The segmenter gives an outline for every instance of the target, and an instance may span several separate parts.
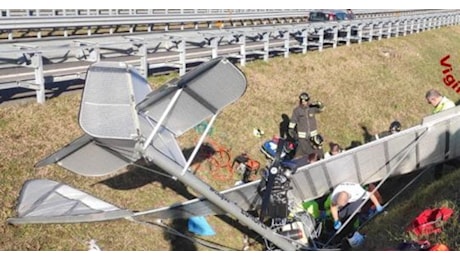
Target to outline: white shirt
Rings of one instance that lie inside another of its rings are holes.
[[[354,202],[360,199],[366,199],[370,197],[370,193],[363,188],[360,184],[351,182],[344,182],[336,186],[336,187],[333,191],[331,196],[333,205],[334,204],[336,204],[337,200],[337,194],[343,191],[347,192],[350,196],[349,200],[348,201],[349,203]]]

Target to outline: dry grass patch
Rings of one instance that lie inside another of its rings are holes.
[[[336,49],[326,49],[322,52],[309,52],[305,55],[297,54],[287,58],[272,58],[268,62],[258,61],[249,63],[242,69],[248,79],[248,89],[242,98],[224,110],[216,121],[212,139],[231,150],[232,159],[244,151],[264,164],[265,160],[259,150],[264,141],[279,133],[279,124],[284,113],[290,117],[300,92],[307,91],[314,100],[322,101],[326,106],[326,110],[318,116],[319,130],[326,142],[335,141],[346,147],[353,141],[364,141],[361,126],[365,126],[374,133],[387,129],[391,121],[398,119],[405,128],[419,123],[422,117],[430,113],[431,108],[423,99],[427,89],[436,88],[453,100],[458,101],[457,94],[443,85],[439,60],[447,54],[457,54],[460,35],[458,27],[448,27],[403,37],[341,47]],[[1,178],[0,193],[4,194],[0,214],[1,250],[86,250],[85,242],[92,238],[96,239],[103,250],[177,250],[177,238],[173,238],[163,230],[126,221],[64,225],[27,225],[15,227],[6,225],[6,218],[14,216],[14,204],[24,181],[34,178],[46,178],[64,182],[119,206],[137,210],[142,210],[169,205],[174,202],[183,201],[196,194],[171,180],[137,168],[127,173],[95,178],[83,178],[54,165],[38,169],[33,167],[36,162],[60,148],[81,134],[77,119],[80,99],[80,94],[71,94],[48,100],[44,106],[33,103],[21,105],[5,105],[0,108],[0,166]],[[217,235],[208,239],[235,249],[242,248],[243,227],[230,218],[209,217],[209,221],[216,230]],[[196,174],[209,181],[210,185],[219,190],[231,187],[238,176],[233,176],[225,181],[216,180],[205,170]],[[186,148],[192,147],[198,136],[192,131],[179,139]],[[175,75],[151,78],[154,89]],[[252,130],[257,127],[265,131],[265,136],[260,138],[253,137]],[[388,240],[387,232],[381,232],[377,237]],[[195,245],[194,250],[210,250],[206,247]],[[250,250],[260,250],[262,245],[256,245]],[[185,223],[171,223],[179,227]],[[387,227],[398,222],[388,222]],[[396,228],[391,234],[397,234]]]

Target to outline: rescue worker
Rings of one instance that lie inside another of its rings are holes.
[[[326,159],[332,156],[340,153],[344,151],[343,150],[340,146],[339,144],[331,142],[332,143],[329,143],[330,148],[329,151],[324,154],[324,158]]]
[[[395,120],[395,121],[392,122],[389,127],[389,130],[375,135],[375,140],[377,140],[379,139],[390,135],[401,131],[401,124],[400,122]]]
[[[432,89],[427,91],[425,97],[428,103],[432,105],[434,108],[432,112],[434,114],[435,114],[448,109],[456,106],[454,102],[449,99],[441,94],[440,92],[434,89]]]
[[[434,89],[429,89],[426,93],[425,97],[428,103],[432,105],[434,108],[431,114],[435,114],[448,109],[453,108],[456,106],[454,102],[449,99],[441,94],[440,92]],[[444,167],[445,163],[440,163],[442,164],[437,164],[434,169],[435,173],[434,174],[435,179],[437,179],[441,178],[444,173]],[[447,153],[445,156],[446,156],[447,159]]]
[[[342,226],[342,222],[352,215],[361,205],[364,200],[370,199],[374,205],[377,213],[379,213],[384,210],[375,194],[365,190],[360,184],[352,182],[343,182],[335,187],[331,195],[331,200],[330,209],[331,213],[334,223],[334,229],[337,230]]]
[[[299,104],[293,111],[290,121],[289,126],[288,133],[290,137],[297,141],[297,145],[294,159],[303,156],[307,156],[312,153],[316,152],[323,156],[322,146],[315,149],[312,143],[318,139],[317,122],[315,116],[315,114],[322,112],[325,106],[320,102],[310,103],[310,97],[308,93],[304,92],[299,95]]]

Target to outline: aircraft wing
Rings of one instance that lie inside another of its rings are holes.
[[[138,137],[140,129],[137,113],[135,106],[139,103],[152,91],[147,81],[132,67],[120,62],[100,62],[91,65],[88,70],[82,97],[79,118],[79,122],[83,131],[92,137],[106,139],[113,139],[132,140]]]
[[[36,163],[34,167],[43,167],[47,165],[55,163],[64,168],[78,174],[85,176],[102,176],[114,172],[123,168],[132,162],[137,160],[139,158],[133,157],[133,150],[127,145],[122,145],[123,141],[119,141],[119,145],[115,145],[113,142],[109,144],[104,143],[104,140],[98,140],[86,134],[84,134],[56,152],[50,155]],[[124,141],[126,144],[128,141]]]
[[[299,167],[296,172],[291,178],[292,189],[288,194],[298,206],[301,202],[318,198],[326,194],[336,185],[344,181],[353,181],[364,184],[378,181],[384,178],[389,174],[403,174],[416,169],[415,154],[418,141],[417,135],[423,133],[423,129],[418,127],[416,131],[381,139],[344,152],[326,159],[307,165]],[[135,214],[144,218],[180,218],[193,215],[213,215],[224,214],[221,210],[214,207],[206,198],[200,198],[155,210]],[[261,197],[257,194],[258,180],[244,185],[237,186],[221,192],[222,196],[236,204],[244,210],[252,210],[261,206]],[[389,146],[390,143],[397,146]]]
[[[80,125],[85,134],[60,150],[37,163],[37,167],[55,163],[73,172],[86,176],[101,176],[110,174],[144,157],[152,161],[156,160],[151,155],[150,148],[158,150],[174,163],[186,168],[187,163],[181,149],[176,140],[177,137],[212,116],[216,116],[225,106],[235,101],[243,95],[246,89],[246,79],[243,73],[227,60],[223,58],[217,58],[199,66],[182,77],[171,81],[153,91],[146,80],[132,67],[120,62],[100,62],[92,64],[88,70],[82,97],[79,118]]]
[[[291,187],[290,196],[298,203],[315,199],[326,195],[337,185],[345,181],[351,181],[366,184],[383,181],[387,178],[410,173],[415,171],[447,160],[456,158],[460,156],[460,146],[457,140],[460,138],[460,119],[459,115],[460,107],[458,106],[441,113],[425,117],[420,124],[384,138],[361,145],[315,163],[299,167],[291,179]],[[200,198],[158,209],[136,213],[136,217],[151,218],[180,218],[193,215],[209,215],[224,214],[221,210],[215,207],[205,198]],[[234,202],[244,210],[251,210],[260,206],[261,200],[257,195],[258,180],[244,185],[233,187],[220,193],[228,200]]]
[[[132,215],[131,211],[122,209],[92,196],[82,191],[73,188],[67,185],[50,180],[42,179],[36,179],[25,182],[21,190],[16,210],[17,214],[17,218],[9,218],[7,221],[12,224],[41,223],[69,223],[92,222],[125,218]]]
[[[55,163],[75,173],[85,176],[103,176],[114,172],[140,159],[140,155],[135,149],[139,132],[140,125],[135,108],[151,91],[147,81],[134,69],[123,63],[115,62],[100,62],[91,65],[88,70],[81,102],[79,118],[80,126],[85,133],[61,149],[38,162],[34,167],[41,167]]]
[[[137,105],[137,109],[140,114],[144,114],[152,121],[156,123],[161,121],[162,126],[172,133],[177,137],[205,120],[218,113],[226,106],[236,101],[245,93],[247,85],[246,79],[243,73],[239,70],[229,61],[223,58],[217,58],[200,65],[179,79],[172,80],[166,84],[150,93],[142,102]],[[164,115],[164,111],[169,111],[163,122],[161,120]],[[172,100],[175,104],[168,110]]]

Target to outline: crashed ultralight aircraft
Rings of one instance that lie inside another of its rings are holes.
[[[91,222],[118,219],[145,221],[154,219],[183,218],[216,214],[230,214],[269,242],[271,248],[286,250],[303,250],[318,249],[313,241],[317,238],[321,229],[307,212],[297,210],[302,202],[318,198],[328,193],[331,188],[344,181],[354,181],[363,184],[382,181],[391,176],[403,174],[457,157],[460,151],[459,133],[460,121],[457,108],[427,118],[419,125],[315,163],[297,168],[283,163],[280,157],[283,145],[279,145],[273,163],[264,171],[267,175],[261,180],[244,184],[219,192],[194,175],[190,166],[212,125],[222,109],[239,99],[245,92],[247,84],[244,74],[226,58],[217,58],[202,64],[182,77],[171,81],[152,91],[148,83],[133,67],[121,62],[95,62],[88,70],[80,108],[79,122],[84,134],[63,148],[37,163],[36,168],[55,163],[75,173],[85,176],[104,176],[142,160],[160,167],[176,179],[200,193],[203,197],[166,207],[138,212],[120,208],[72,187],[52,180],[36,179],[27,181],[21,191],[17,207],[17,216],[7,220],[12,224],[41,223],[66,223]],[[206,120],[210,121],[190,157],[186,159],[176,138]],[[300,235],[294,238],[289,235],[293,230],[300,231]],[[250,212],[255,211],[267,216],[269,221]],[[277,192],[278,201],[274,201],[271,195]]]

